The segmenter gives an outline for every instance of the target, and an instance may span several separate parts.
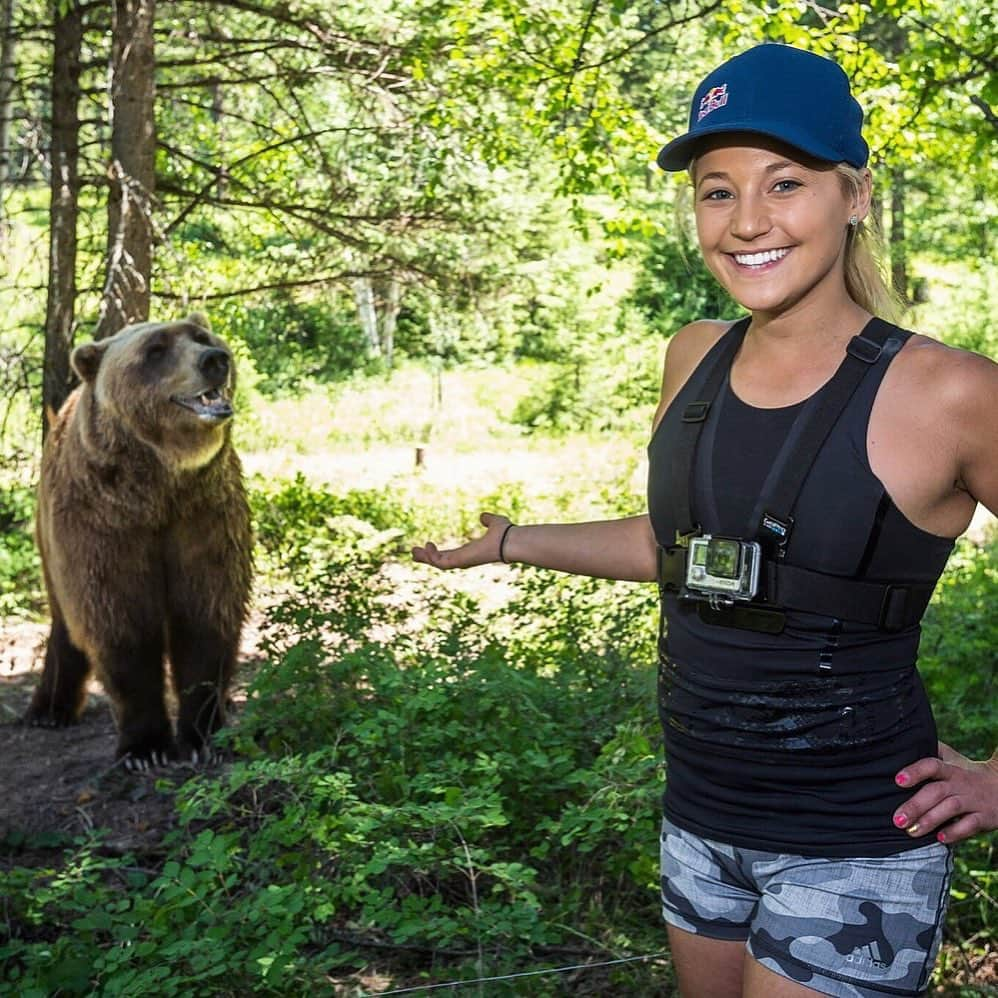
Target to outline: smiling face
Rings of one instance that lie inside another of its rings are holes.
[[[129,435],[154,449],[165,464],[177,469],[198,468],[208,463],[223,446],[233,414],[232,398],[235,386],[235,368],[226,343],[207,329],[202,318],[177,322],[135,324],[106,339],[81,345],[73,352],[72,361],[77,374],[90,387],[98,408]]]
[[[734,134],[706,145],[692,166],[697,230],[704,262],[733,298],[750,311],[773,319],[808,304],[836,308],[850,301],[845,286],[843,265],[850,216],[865,217],[869,206],[869,180],[857,199],[847,194],[834,165],[810,160],[789,147],[760,137]]]

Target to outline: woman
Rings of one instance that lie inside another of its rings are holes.
[[[936,740],[935,725],[915,668],[921,614],[956,537],[967,528],[978,502],[998,511],[998,365],[874,318],[891,300],[864,242],[872,189],[860,109],[836,63],[787,46],[765,44],[734,57],[707,76],[694,95],[688,131],[660,151],[663,170],[690,170],[700,248],[711,273],[751,315],[736,323],[698,321],[679,330],[669,342],[650,451],[649,514],[609,522],[515,526],[505,517],[483,513],[484,535],[448,552],[430,543],[413,551],[415,559],[445,570],[501,560],[614,579],[659,582],[662,593],[660,704],[666,740],[667,784],[661,845],[663,909],[682,993],[689,998],[918,995],[925,989],[938,946],[951,872],[950,845],[998,824],[998,756],[975,764]]]

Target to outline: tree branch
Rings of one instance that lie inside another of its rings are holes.
[[[972,95],[969,100],[981,110],[985,118],[992,126],[998,132],[998,117],[993,108],[978,95]]]
[[[599,0],[592,0],[583,26],[573,63],[566,81],[562,102],[566,115],[569,105],[569,99],[574,79],[581,66],[586,43],[599,5]]]
[[[618,60],[635,49],[639,48],[660,34],[671,29],[679,27],[704,17],[715,11],[723,5],[723,0],[713,0],[708,5],[687,16],[669,21],[664,24],[643,33],[639,38],[596,62],[580,65],[576,70],[573,66],[573,71],[582,71],[600,68]],[[553,78],[564,74],[554,73]]]
[[[998,61],[993,56],[993,49],[990,58],[986,52],[976,52],[939,30],[936,26],[913,15],[908,15],[909,19],[924,31],[935,36],[941,41],[960,54],[982,65],[992,73],[998,72]]]

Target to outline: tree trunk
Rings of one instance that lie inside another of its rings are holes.
[[[353,279],[354,295],[359,319],[365,338],[369,352],[373,356],[380,356],[380,348],[373,282],[370,277],[360,276]]]
[[[891,171],[891,206],[890,253],[892,280],[895,291],[905,304],[909,303],[907,266],[905,238],[905,178],[903,170],[896,168]]]
[[[0,39],[0,246],[6,247],[8,224],[5,202],[8,192],[10,173],[10,126],[12,118],[12,97],[15,78],[15,57],[16,41],[13,24],[16,4],[14,0],[0,0],[0,31],[3,35]]]
[[[988,203],[988,193],[983,183],[978,183],[975,187],[974,200],[980,204],[981,211],[975,211],[975,219],[972,224],[976,234],[977,250],[982,260],[992,259],[992,225],[989,221],[985,209]]]
[[[106,277],[96,338],[112,335],[129,323],[149,319],[152,252],[155,138],[155,61],[153,35],[155,0],[115,0],[113,9],[111,75],[111,161],[109,168],[108,227]]]
[[[72,376],[69,359],[73,343],[76,288],[79,132],[78,105],[80,94],[80,55],[83,30],[82,12],[79,4],[74,2],[61,8],[64,12],[55,19],[51,95],[52,119],[50,161],[50,220],[48,290],[47,295],[43,376],[43,436],[47,432],[48,416],[58,410],[70,390]]]
[[[394,352],[394,334],[400,309],[402,290],[401,283],[396,276],[392,276],[380,284],[378,301],[381,310],[380,329],[380,337],[381,353],[388,368],[392,369]]]
[[[211,117],[215,126],[215,140],[217,149],[224,150],[226,145],[225,120],[223,116],[224,106],[223,88],[220,82],[216,80],[210,86],[212,100]],[[216,185],[216,197],[221,202],[225,196],[227,189],[227,180],[224,166],[219,169]],[[219,156],[220,164],[223,158]]]

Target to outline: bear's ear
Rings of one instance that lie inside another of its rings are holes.
[[[199,311],[196,311],[187,316],[186,321],[198,326],[210,332],[211,328],[210,322],[205,314]]]
[[[83,382],[92,382],[95,378],[103,356],[106,351],[108,340],[103,340],[83,344],[77,347],[71,355],[71,365],[77,374]]]

